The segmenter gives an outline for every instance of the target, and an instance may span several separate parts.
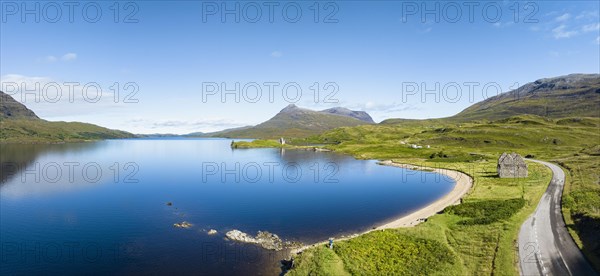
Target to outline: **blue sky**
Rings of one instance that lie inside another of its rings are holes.
[[[358,1],[344,2],[319,2],[318,10],[313,1],[279,2],[269,23],[267,2],[228,1],[224,5],[231,10],[239,3],[240,23],[231,14],[222,16],[220,2],[179,1],[119,2],[79,2],[69,19],[69,8],[60,1],[58,6],[47,6],[46,2],[8,2],[2,1],[0,33],[0,81],[4,90],[48,120],[82,121],[138,133],[184,133],[215,130],[259,123],[268,119],[292,101],[302,107],[318,109],[340,106],[367,111],[378,121],[390,118],[432,118],[450,116],[485,98],[537,79],[575,73],[600,73],[600,30],[598,1],[581,1],[481,2],[473,7],[471,19],[465,2]],[[221,100],[220,93],[208,95],[206,85],[214,83],[232,89],[239,83],[240,100],[236,102],[232,94]],[[95,90],[88,90],[88,100],[82,97],[82,86],[94,83],[102,88],[102,96],[97,102],[90,102]],[[39,23],[33,14],[23,14],[24,8],[34,10],[39,3]],[[244,98],[252,98],[257,84],[263,92],[259,101]],[[277,83],[271,101],[266,83]],[[62,97],[53,103],[56,89],[53,83],[60,86]],[[261,18],[251,23],[257,5],[261,10]],[[303,12],[296,23],[291,23],[297,7]],[[78,82],[70,98],[66,84]],[[302,95],[296,102],[294,86],[302,88]],[[93,24],[96,6],[103,13]],[[285,98],[282,93],[283,86],[292,87]],[[209,12],[216,4],[219,10],[214,15]],[[320,92],[315,103],[314,91],[317,86]],[[283,16],[283,5],[288,8],[287,17]],[[131,23],[123,23],[132,12]],[[137,92],[131,97],[126,97],[134,88]],[[424,15],[424,9],[435,12]],[[23,93],[23,82],[29,93]],[[320,12],[315,22],[315,9]],[[457,6],[462,16],[456,16]],[[465,83],[471,83],[473,93]],[[61,16],[53,12],[60,9]]]

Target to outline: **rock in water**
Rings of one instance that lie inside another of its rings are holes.
[[[181,222],[183,223],[177,223],[173,224],[174,227],[181,228],[189,228],[193,226],[194,225],[186,221]]]
[[[241,242],[250,243],[257,243],[257,240],[245,233],[238,230],[231,230],[226,233],[226,237],[232,240]]]
[[[266,249],[271,250],[277,251],[281,250],[285,248],[291,248],[300,247],[302,243],[295,242],[283,241],[275,234],[271,233],[267,231],[258,231],[256,238],[238,230],[231,230],[226,233],[226,236],[228,239],[240,242],[256,244]]]
[[[217,234],[217,230],[213,229],[211,229],[208,231],[208,235],[213,235]]]
[[[259,231],[257,234],[256,239],[261,246],[266,249],[278,251],[282,249],[283,249],[283,243],[281,239],[275,234],[265,231]]]

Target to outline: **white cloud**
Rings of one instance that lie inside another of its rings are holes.
[[[62,61],[66,62],[76,60],[77,58],[77,54],[75,53],[66,53],[59,58],[53,55],[49,55],[44,58],[40,59],[37,60],[40,61],[44,61],[49,63],[53,63],[59,61],[59,60]]]
[[[156,133],[172,133],[174,132],[184,134],[201,131],[202,132],[211,132],[226,129],[250,125],[250,124],[224,118],[205,118],[198,120],[180,120],[176,119],[166,120],[155,120],[139,118],[135,118],[130,120],[126,121],[127,125],[135,127],[141,127]]]
[[[579,20],[581,19],[594,18],[598,17],[598,12],[596,11],[584,11],[575,17],[575,19]]]
[[[493,24],[494,27],[499,28],[503,28],[508,27],[512,25],[513,25],[514,22],[510,21],[504,23],[500,22],[497,22]]]
[[[576,28],[568,28],[566,24],[562,24],[552,30],[553,37],[556,39],[570,38],[571,37],[582,34],[592,32],[597,32],[600,28],[600,23],[592,23],[594,24],[589,24]]]
[[[559,16],[555,18],[556,21],[561,22],[567,21],[567,20],[571,18],[571,14],[567,13],[564,14]]]
[[[58,59],[54,56],[47,56],[45,59],[46,62],[52,63],[57,61]]]
[[[414,107],[408,104],[397,103],[395,102],[387,104],[383,103],[376,103],[372,101],[369,101],[365,103],[351,105],[349,108],[352,109],[356,109],[365,111],[369,112],[380,113],[389,113],[403,111],[412,110],[416,109]]]
[[[75,53],[68,53],[64,55],[61,58],[61,60],[66,61],[71,61],[77,59],[77,54]]]
[[[600,30],[600,23],[596,23],[594,24],[590,24],[582,26],[582,32],[586,33],[589,32],[596,31]]]
[[[567,30],[567,26],[563,24],[553,29],[552,32],[555,39],[569,38],[573,36],[578,34],[578,31],[574,30]]]
[[[20,92],[21,87],[23,87],[28,90],[29,90],[37,86],[43,86],[48,83],[52,82],[52,79],[47,77],[33,77],[25,76],[17,74],[8,74],[0,76],[0,90],[1,90],[7,93],[16,92]],[[13,90],[13,85],[18,86],[14,92]]]
[[[18,74],[8,74],[0,76],[0,90],[6,93],[32,110],[39,116],[46,119],[48,118],[90,114],[91,113],[97,114],[107,112],[111,112],[111,108],[124,107],[123,102],[115,103],[115,94],[108,87],[111,85],[105,85],[94,82],[80,82],[76,80],[62,81],[56,80],[49,77],[30,76],[26,76]]]
[[[283,53],[280,51],[273,51],[270,55],[272,56],[270,57],[279,58],[283,56]]]

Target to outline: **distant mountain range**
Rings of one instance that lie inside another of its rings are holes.
[[[13,99],[10,95],[0,91],[0,143],[21,143],[26,142],[31,143],[66,142],[118,138],[131,138],[136,136],[132,134],[122,131],[109,129],[91,124],[75,122],[52,122],[41,119],[31,110],[22,104]]]
[[[541,79],[524,85],[515,90],[492,97],[471,106],[451,117],[430,120],[459,121],[482,120],[495,120],[528,114],[551,118],[584,117],[600,117],[600,74],[572,74],[558,77]],[[271,119],[255,126],[249,126],[210,133],[193,133],[188,136],[203,137],[253,138],[302,137],[318,134],[330,129],[345,126],[352,126],[375,123],[365,111],[354,111],[340,107],[317,111],[301,108],[291,104],[283,109]],[[421,120],[411,119],[387,119],[380,124],[417,123]]]
[[[528,114],[551,118],[588,117],[600,117],[600,74],[572,74],[558,77],[541,79],[524,85],[515,90],[492,97],[471,106],[451,117],[430,120],[458,121],[457,122],[476,120],[495,120]],[[305,137],[322,133],[328,130],[340,127],[349,127],[375,123],[369,114],[363,111],[355,111],[340,107],[331,108],[319,111],[302,108],[290,104],[270,119],[255,126],[247,126],[209,133],[197,132],[182,136],[194,137],[259,138],[284,138]],[[0,125],[2,129],[0,136],[0,142],[37,141],[71,141],[97,139],[135,137],[135,135],[121,131],[108,129],[91,124],[79,123],[51,122],[40,119],[35,113],[0,90]],[[379,124],[419,123],[420,120],[408,119],[388,119]],[[145,136],[156,137],[171,135],[155,134]]]
[[[468,121],[473,120],[494,120],[503,119],[514,116],[528,114],[551,118],[584,117],[600,117],[600,74],[570,74],[570,75],[541,79],[524,85],[514,90],[495,96],[474,104],[454,116],[434,120]],[[409,119],[389,119],[382,122],[382,124],[393,124],[414,121]]]
[[[305,137],[321,133],[324,131],[345,126],[354,126],[375,123],[369,114],[363,111],[355,111],[340,107],[332,108],[320,111],[316,111],[298,107],[291,103],[272,118],[262,123],[255,126],[248,126],[220,131],[211,133],[194,133],[187,136],[195,137],[216,137],[239,138],[267,138],[290,137]]]

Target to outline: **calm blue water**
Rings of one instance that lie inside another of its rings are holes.
[[[2,168],[0,176],[0,242],[2,246],[0,274],[140,274],[179,273],[201,275],[225,274],[238,275],[258,274],[275,275],[280,272],[278,261],[285,256],[285,252],[271,252],[253,246],[234,243],[223,239],[226,231],[236,229],[252,234],[260,230],[267,230],[285,239],[309,243],[345,234],[363,231],[418,208],[442,196],[453,188],[453,181],[440,175],[377,165],[374,161],[360,161],[340,154],[293,150],[281,151],[277,149],[230,149],[231,140],[211,139],[137,139],[54,145],[0,145]],[[172,224],[187,221],[195,225],[188,229],[175,228]],[[215,229],[220,233],[211,236],[206,233],[210,229]]]

